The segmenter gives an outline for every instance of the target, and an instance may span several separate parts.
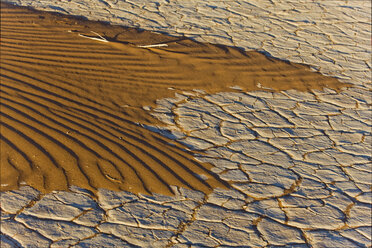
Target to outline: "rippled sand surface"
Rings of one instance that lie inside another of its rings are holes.
[[[225,188],[229,185],[212,173],[210,164],[197,162],[181,144],[143,128],[142,124],[160,124],[141,106],[153,106],[156,99],[172,96],[177,92],[198,89],[211,93],[224,91],[238,84],[244,91],[265,88],[272,91],[277,90],[295,89],[304,91],[310,89],[321,89],[325,86],[338,90],[345,85],[332,78],[310,71],[307,66],[276,60],[255,52],[244,52],[234,48],[200,43],[180,37],[172,37],[59,15],[34,11],[1,3],[1,190],[8,190],[27,184],[43,192],[66,189],[73,184],[94,191],[99,188],[136,192],[172,194],[171,185],[209,192],[216,187]],[[151,48],[141,48],[137,45],[167,44],[167,47]],[[106,38],[110,42],[102,42],[85,37],[98,37],[93,31]]]

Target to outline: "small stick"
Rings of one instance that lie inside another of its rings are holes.
[[[102,39],[108,41],[106,39],[96,32],[92,31],[91,32],[97,35]]]
[[[88,36],[82,34],[78,34],[79,36],[90,39],[99,41],[104,42],[109,42],[109,41],[99,34],[93,31],[90,31],[95,34],[100,38]],[[141,48],[145,48],[162,47],[166,47],[169,45],[165,44],[154,44],[152,45],[138,45],[137,47]]]
[[[155,44],[151,45],[139,45],[136,47],[145,48],[160,47],[166,47],[169,45],[165,44]]]
[[[90,31],[93,33],[99,36],[100,38],[93,37],[84,35],[83,34],[79,34],[79,36],[90,39],[99,41],[104,42],[109,42],[108,40],[103,37],[99,34],[93,31]]]

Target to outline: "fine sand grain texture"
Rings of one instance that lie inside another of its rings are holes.
[[[255,52],[246,53],[234,48],[199,43],[178,37],[172,37],[58,15],[30,10],[1,3],[1,190],[15,189],[22,184],[27,184],[43,192],[68,189],[72,184],[95,192],[98,188],[136,192],[172,194],[171,185],[209,192],[216,187],[224,188],[229,186],[212,173],[210,164],[197,162],[180,144],[143,128],[140,124],[152,125],[160,123],[149,115],[141,106],[153,106],[156,99],[173,96],[175,92],[198,89],[211,93],[226,91],[230,86],[239,85],[244,91],[265,88],[276,90],[296,89],[301,91],[326,87],[338,90],[346,86],[335,79],[311,72],[307,66],[276,60]],[[86,36],[99,37],[91,31],[101,35],[110,42],[103,42],[87,38]],[[137,46],[167,43],[168,47],[141,48]]]

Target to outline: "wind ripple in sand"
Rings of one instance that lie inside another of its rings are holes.
[[[95,191],[98,187],[148,193],[154,192],[168,194],[172,193],[170,184],[207,192],[216,187],[223,187],[227,185],[210,171],[211,165],[199,163],[177,143],[170,144],[171,140],[143,128],[138,123],[157,123],[140,107],[153,104],[155,100],[174,94],[170,87],[182,90],[197,88],[219,91],[229,87],[226,82],[256,88],[257,81],[271,88],[293,87],[302,89],[325,86],[339,88],[343,86],[334,79],[310,72],[307,67],[274,60],[257,53],[246,54],[235,49],[201,44],[186,40],[116,27],[28,10],[24,8],[17,8],[1,3],[1,141],[2,191],[15,188],[24,183],[42,191],[67,189],[69,185],[75,185]],[[115,41],[107,44],[79,37],[77,33],[87,33],[92,30],[103,34]],[[169,42],[173,44],[169,49],[141,49],[131,44]],[[207,180],[201,179],[200,174],[206,175]],[[284,78],[286,83],[278,84]],[[122,42],[117,41],[119,35]]]
[[[24,182],[44,191],[64,189],[70,185],[79,185],[94,190],[101,187],[134,191],[171,193],[170,185],[182,185],[188,188],[207,190],[214,186],[223,184],[212,178],[209,182],[200,179],[197,174],[209,174],[207,165],[202,165],[190,159],[190,155],[179,148],[165,145],[168,141],[162,137],[148,132],[134,122],[134,118],[129,116],[122,108],[115,106],[114,101],[108,104],[111,94],[100,94],[122,80],[121,64],[130,64],[133,60],[138,68],[146,67],[137,56],[123,54],[101,45],[78,37],[74,34],[69,35],[66,31],[67,24],[52,28],[44,26],[50,19],[37,24],[38,14],[19,8],[12,8],[2,5],[2,43],[1,104],[1,145],[3,174],[2,180],[3,189],[13,188]],[[128,97],[142,85],[132,80],[132,92],[123,92],[122,97]]]

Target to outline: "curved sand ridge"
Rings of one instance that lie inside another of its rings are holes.
[[[198,162],[177,143],[170,144],[171,140],[150,131],[137,124],[153,124],[157,123],[141,106],[154,104],[155,100],[174,95],[175,91],[202,89],[209,93],[222,91],[239,84],[244,91],[257,89],[257,85],[275,90],[295,89],[299,90],[320,89],[325,86],[338,90],[345,86],[336,80],[311,71],[305,66],[279,61],[254,52],[246,53],[233,48],[198,43],[193,41],[113,26],[9,6],[1,3],[1,162],[1,190],[14,189],[24,182],[43,192],[65,189],[71,184],[94,191],[99,188],[117,189],[135,192],[171,194],[170,184],[207,192],[216,187],[226,187],[226,183],[210,172],[211,165]],[[84,38],[77,34],[91,35],[90,30],[104,35],[110,42],[105,43]],[[135,45],[166,43],[169,47],[144,49]],[[204,174],[209,179],[203,180],[197,174]]]

